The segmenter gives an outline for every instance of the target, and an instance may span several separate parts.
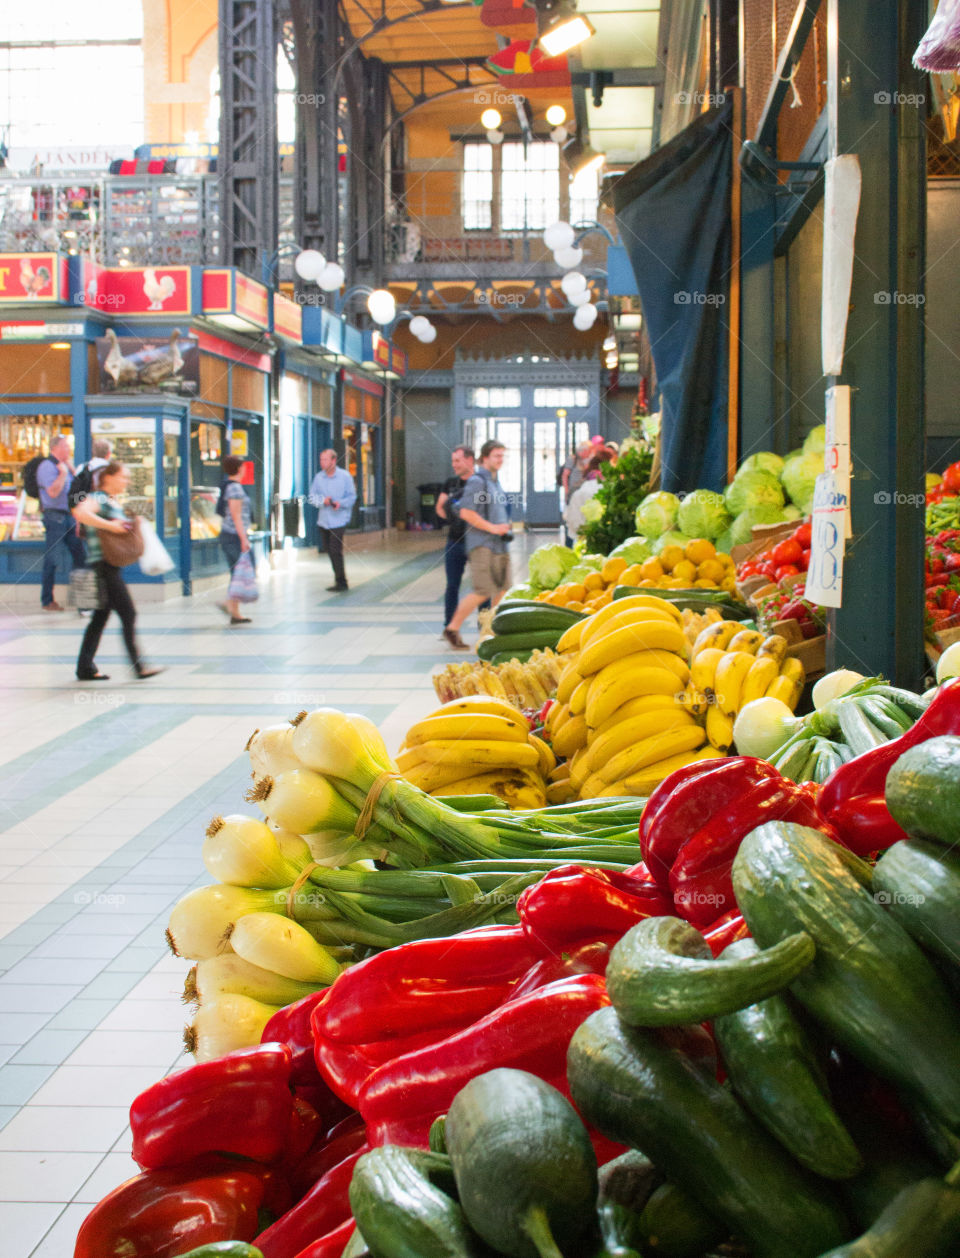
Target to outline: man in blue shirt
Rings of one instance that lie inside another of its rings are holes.
[[[70,446],[67,438],[61,434],[51,442],[49,457],[40,464],[37,470],[37,480],[46,538],[46,546],[42,567],[41,603],[44,611],[60,612],[65,609],[54,599],[54,583],[60,545],[65,544],[70,552],[73,568],[83,567],[85,563],[84,547],[69,509],[68,494],[75,472],[70,456]]]
[[[349,589],[345,574],[343,537],[357,496],[353,480],[345,470],[337,467],[337,453],[332,449],[326,449],[320,455],[320,472],[315,476],[310,488],[309,501],[318,509],[318,529],[320,537],[320,551],[326,550],[329,555],[334,574],[335,584],[328,588],[328,592],[342,592]]]
[[[506,455],[503,443],[491,440],[484,443],[480,453],[480,466],[466,484],[458,504],[460,518],[467,527],[465,540],[474,591],[461,600],[442,636],[456,649],[466,649],[468,644],[463,641],[459,631],[466,618],[488,598],[494,608],[510,585],[510,565],[508,545],[512,532],[507,497],[496,477]]]

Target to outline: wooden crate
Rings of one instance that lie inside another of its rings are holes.
[[[823,675],[826,670],[826,634],[821,634],[812,638],[804,638],[798,622],[792,619],[775,622],[771,631],[784,637],[788,644],[787,654],[800,660],[804,667],[807,681]]]
[[[751,541],[731,549],[731,557],[738,566],[754,555],[759,553],[777,542],[790,536],[798,528],[799,521],[790,521],[773,524],[754,526],[752,530]]]

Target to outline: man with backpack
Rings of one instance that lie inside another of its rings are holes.
[[[69,494],[75,471],[70,456],[69,438],[61,434],[51,442],[49,455],[45,458],[31,461],[24,470],[24,487],[27,493],[39,498],[46,537],[46,546],[42,567],[41,600],[43,611],[60,612],[65,609],[54,599],[54,586],[59,549],[62,543],[69,549],[74,569],[85,566],[84,548],[69,508]]]
[[[459,600],[459,594],[463,573],[467,563],[466,534],[466,524],[460,519],[459,508],[460,500],[465,487],[475,470],[475,454],[472,448],[460,445],[451,452],[451,462],[453,474],[445,483],[436,503],[436,514],[448,523],[448,528],[444,554],[446,581],[444,600],[444,626],[448,625],[455,613]]]
[[[96,487],[94,483],[94,474],[112,460],[112,444],[108,439],[98,438],[92,441],[92,457],[76,471],[68,493],[69,508],[72,513]]]
[[[466,526],[465,540],[474,591],[462,599],[442,634],[454,649],[468,649],[459,632],[466,618],[488,598],[495,608],[510,584],[510,565],[508,546],[512,533],[508,501],[497,476],[505,455],[505,445],[492,439],[483,445],[480,454],[480,466],[466,484],[459,502],[459,516]]]

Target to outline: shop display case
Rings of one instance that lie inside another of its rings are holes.
[[[0,416],[0,541],[30,541],[43,540],[45,536],[40,505],[37,500],[25,497],[20,504],[23,468],[34,457],[47,454],[53,438],[62,433],[67,435],[72,443],[72,417],[67,415]]]

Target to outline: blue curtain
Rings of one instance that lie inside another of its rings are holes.
[[[635,274],[657,375],[662,421],[662,488],[675,493],[702,487],[720,490],[726,481],[731,164],[732,160],[732,104],[728,101],[702,115],[649,158],[630,169],[615,185],[614,197],[618,226]]]

